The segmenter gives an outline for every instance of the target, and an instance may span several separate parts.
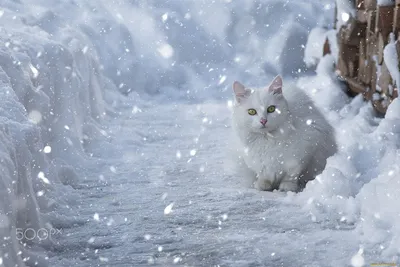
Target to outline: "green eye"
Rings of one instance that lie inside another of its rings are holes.
[[[253,116],[257,114],[257,111],[254,109],[248,109],[248,114],[252,116]]]
[[[268,107],[267,110],[268,113],[273,113],[275,111],[275,107],[276,106],[272,105]]]

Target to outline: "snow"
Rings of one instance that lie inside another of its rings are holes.
[[[337,12],[337,19],[336,28],[339,29],[344,25],[351,19],[349,18],[355,18],[356,14],[355,1],[343,0],[336,0]]]
[[[396,99],[389,107],[386,118],[376,118],[372,108],[359,97],[349,99],[334,74],[333,65],[337,56],[334,31],[323,29],[333,9],[333,1],[288,0],[230,1],[152,1],[87,1],[5,0],[0,11],[0,145],[0,165],[2,173],[0,180],[0,238],[4,241],[0,249],[0,266],[136,266],[152,264],[160,266],[180,265],[203,266],[360,266],[373,262],[398,260],[400,244],[399,214],[400,188],[396,180],[399,175],[400,103]],[[230,131],[231,83],[236,79],[252,85],[266,84],[277,72],[285,76],[284,83],[295,82],[310,95],[335,127],[340,150],[328,162],[325,170],[300,193],[260,192],[240,184],[237,176],[222,169],[226,158],[225,148]],[[21,230],[49,231],[51,238],[20,241]],[[354,16],[354,8],[339,0],[339,19]],[[322,56],[321,49],[326,37],[331,42],[332,55]],[[395,54],[393,41],[385,48],[385,59]],[[393,61],[387,60],[392,77],[398,77]],[[309,69],[316,64],[315,75]]]
[[[400,84],[400,73],[398,65],[399,65],[399,58],[397,52],[395,38],[393,33],[391,33],[390,36],[390,40],[389,42],[384,49],[384,60],[387,67],[392,78],[395,83],[395,85],[399,86]]]
[[[395,5],[395,0],[377,0],[377,4],[380,6],[391,6]]]
[[[336,30],[327,30],[326,28],[316,27],[312,29],[309,35],[305,49],[304,56],[304,61],[308,67],[316,66],[319,62],[323,56],[323,51],[324,45],[326,40],[328,40],[331,53],[337,62],[338,50],[336,36]]]

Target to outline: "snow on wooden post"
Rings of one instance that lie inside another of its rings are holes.
[[[378,47],[377,45],[378,63],[380,65],[382,65],[383,61],[383,57],[385,55],[383,54],[384,48],[388,41],[386,37],[386,41],[383,34],[381,33],[378,34],[378,35]]]
[[[338,63],[337,68],[341,76],[345,77],[349,76],[350,77],[356,77],[357,75],[358,64],[359,58],[358,59],[359,47],[358,49],[359,44],[362,34],[357,34],[360,32],[356,25],[355,19],[350,23],[350,27],[342,27],[339,32],[338,36],[339,44],[339,52]]]
[[[386,95],[389,96],[389,89],[390,85],[392,88],[393,84],[393,81],[389,71],[387,65],[383,62],[380,75],[378,79],[378,84],[381,89],[381,93]]]

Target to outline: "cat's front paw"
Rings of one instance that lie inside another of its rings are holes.
[[[264,191],[271,191],[273,190],[272,183],[271,181],[262,179],[257,179],[256,184],[255,182],[255,187],[257,190]]]
[[[288,181],[282,181],[279,186],[279,191],[288,192],[288,191],[297,192],[299,188],[297,180],[290,180]]]

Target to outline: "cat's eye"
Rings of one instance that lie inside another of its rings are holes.
[[[248,109],[248,114],[252,116],[253,116],[257,114],[257,111],[254,109]]]
[[[273,105],[272,105],[268,107],[267,110],[268,113],[273,113],[275,111],[276,107]]]

